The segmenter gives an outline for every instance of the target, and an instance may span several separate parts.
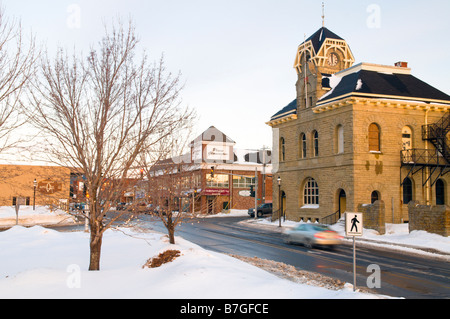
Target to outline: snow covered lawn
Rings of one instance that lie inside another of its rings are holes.
[[[177,245],[170,245],[166,236],[158,233],[139,232],[131,229],[109,230],[105,233],[102,252],[101,272],[87,272],[89,260],[89,234],[81,232],[63,233],[37,226],[30,228],[17,226],[0,233],[0,298],[146,298],[195,299],[250,299],[345,298],[380,298],[381,296],[352,291],[351,285],[337,291],[298,283],[280,278],[261,269],[229,256],[205,250],[179,237],[176,238]],[[142,268],[148,259],[168,249],[175,249],[181,251],[181,256],[157,268]]]

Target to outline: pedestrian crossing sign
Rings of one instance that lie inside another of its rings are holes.
[[[345,226],[346,236],[362,236],[363,234],[363,214],[361,213],[355,213],[347,212],[345,218]]]

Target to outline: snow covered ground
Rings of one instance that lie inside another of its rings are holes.
[[[0,233],[0,298],[143,298],[174,299],[316,299],[384,298],[385,296],[365,293],[360,291],[354,292],[350,283],[339,290],[333,290],[281,278],[260,268],[227,255],[208,251],[180,237],[176,237],[177,245],[169,245],[166,235],[133,228],[109,230],[104,235],[100,272],[88,272],[89,256],[89,234],[82,232],[59,232],[39,226],[28,228],[16,226],[8,230]],[[448,238],[421,232],[406,234],[402,225],[388,226],[387,235],[378,236],[371,231],[364,231],[367,238],[383,239],[387,241],[404,242],[427,245],[449,251],[450,242]],[[157,268],[142,268],[147,260],[170,248],[181,251],[181,256]],[[265,219],[249,219],[248,222],[256,227],[274,227],[278,224]],[[243,216],[246,211],[235,211],[221,216]],[[291,227],[297,223],[285,222],[283,227]]]
[[[19,225],[26,226],[43,225],[71,224],[75,223],[74,217],[66,213],[65,211],[57,209],[52,212],[49,207],[45,206],[36,206],[34,211],[32,206],[21,205],[18,214],[19,220],[18,218]],[[16,212],[14,206],[0,206],[0,227],[7,227],[16,225]]]
[[[8,230],[0,233],[0,298],[127,298],[192,299],[251,299],[348,298],[381,298],[382,296],[353,291],[350,284],[337,291],[282,279],[259,268],[229,256],[205,250],[179,237],[176,245],[169,245],[166,235],[133,231],[131,229],[109,230],[105,233],[102,252],[101,272],[87,272],[89,257],[89,234],[82,232],[63,233],[37,226],[30,228],[16,226]],[[168,249],[175,249],[181,251],[181,256],[157,268],[142,268],[148,259]]]

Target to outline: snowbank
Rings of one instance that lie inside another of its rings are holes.
[[[18,217],[19,215],[19,225],[24,226],[46,225],[67,224],[76,223],[74,217],[68,214],[64,211],[59,209],[52,211],[46,206],[36,206],[34,211],[32,206],[24,206],[20,206]],[[0,206],[0,227],[8,227],[16,225],[16,212],[14,206]]]
[[[208,215],[201,215],[197,217],[203,218],[207,218],[226,217],[242,217],[249,216],[248,214],[248,210],[241,210],[235,209],[231,209],[220,213]]]
[[[348,285],[343,289],[335,291],[282,279],[261,269],[229,256],[205,250],[194,244],[177,237],[177,245],[169,245],[165,235],[154,233],[140,233],[125,229],[118,231],[109,230],[105,233],[102,252],[101,272],[87,272],[89,257],[89,234],[81,232],[63,233],[37,226],[30,228],[16,226],[0,234],[0,298],[118,298],[221,299],[250,299],[343,298],[381,298],[377,295],[353,291]],[[182,255],[173,261],[158,268],[142,268],[146,261],[167,249],[178,249]]]

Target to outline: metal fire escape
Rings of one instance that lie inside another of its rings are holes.
[[[414,175],[419,172],[422,172],[422,182],[424,187],[429,180],[431,181],[431,186],[433,186],[439,178],[450,172],[450,148],[446,133],[450,132],[450,112],[447,112],[438,122],[431,124],[422,126],[422,139],[429,142],[435,146],[433,148],[425,149],[417,149],[401,150],[401,168],[406,167],[408,171],[407,175],[404,178],[400,173],[400,182],[402,186],[404,181],[408,177]],[[426,169],[428,169],[428,174],[426,174]]]

